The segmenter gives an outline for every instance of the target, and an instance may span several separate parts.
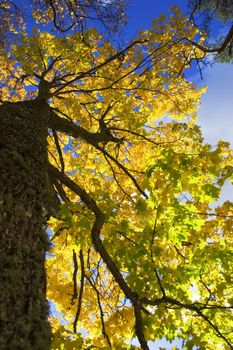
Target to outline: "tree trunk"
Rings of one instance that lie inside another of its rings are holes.
[[[48,119],[48,107],[45,101],[34,100],[16,103],[6,103],[0,106],[0,349],[17,350],[45,350],[49,348],[51,334],[48,319],[48,305],[46,299],[46,278],[44,266],[45,254],[49,247],[47,235],[45,229],[48,216],[47,204],[48,188],[48,168],[46,143]]]

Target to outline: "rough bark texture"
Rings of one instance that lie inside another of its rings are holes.
[[[48,240],[45,230],[47,215],[47,210],[46,206],[48,191],[46,137],[47,138],[48,110],[46,102],[37,100],[17,103],[6,103],[0,107],[0,349],[17,350],[45,350],[49,348],[50,338],[50,327],[47,320],[48,314],[48,306],[46,300],[46,279],[44,267],[45,253],[48,248]]]

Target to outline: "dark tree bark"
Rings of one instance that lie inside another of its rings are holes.
[[[49,193],[47,151],[46,146],[48,118],[49,110],[45,101],[36,100],[16,103],[6,103],[0,106],[0,282],[0,349],[17,350],[47,350],[49,346],[51,336],[49,323],[47,319],[48,315],[48,307],[46,299],[46,278],[44,266],[45,254],[49,247],[48,239],[45,230],[48,217],[47,200]]]

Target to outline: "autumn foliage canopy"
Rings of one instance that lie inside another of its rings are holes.
[[[53,307],[50,319],[53,334],[51,349],[149,349],[148,341],[183,339],[183,349],[230,349],[233,341],[233,293],[231,279],[233,204],[229,201],[220,204],[216,202],[226,181],[233,180],[232,153],[227,142],[220,141],[214,147],[204,142],[200,128],[196,123],[196,114],[204,88],[199,88],[185,77],[192,61],[201,58],[206,54],[191,41],[202,43],[204,39],[196,27],[174,7],[169,18],[162,16],[154,21],[151,29],[140,33],[136,39],[117,48],[94,29],[56,34],[37,27],[30,36],[25,29],[1,56],[0,85],[1,103],[38,99],[48,105],[49,112],[47,147],[49,163],[48,173],[52,188],[50,217],[48,223],[48,233],[52,246],[47,255],[47,297]],[[131,345],[132,338],[138,338],[139,346]]]

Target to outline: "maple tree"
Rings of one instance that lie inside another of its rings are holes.
[[[185,78],[184,72],[192,59],[203,56],[202,37],[197,45],[191,44],[200,36],[197,29],[175,9],[169,20],[164,16],[155,21],[151,30],[143,31],[137,38],[119,51],[94,29],[61,36],[35,29],[32,37],[25,32],[1,57],[1,133],[0,137],[1,197],[1,273],[1,318],[0,347],[11,349],[47,349],[50,345],[50,326],[47,320],[48,310],[45,291],[47,283],[47,298],[55,304],[57,312],[49,318],[52,329],[52,349],[149,349],[148,342],[166,337],[169,341],[178,338],[183,339],[183,349],[191,349],[197,346],[201,349],[230,349],[232,341],[232,267],[230,263],[232,252],[231,240],[233,213],[233,204],[226,200],[221,206],[215,203],[226,180],[232,180],[232,153],[227,142],[221,141],[214,147],[204,143],[200,128],[195,124],[197,110],[203,89],[199,89]],[[140,346],[130,344],[132,337],[138,337]],[[46,250],[47,282],[45,278],[44,263]],[[49,239],[44,232],[48,220]]]

